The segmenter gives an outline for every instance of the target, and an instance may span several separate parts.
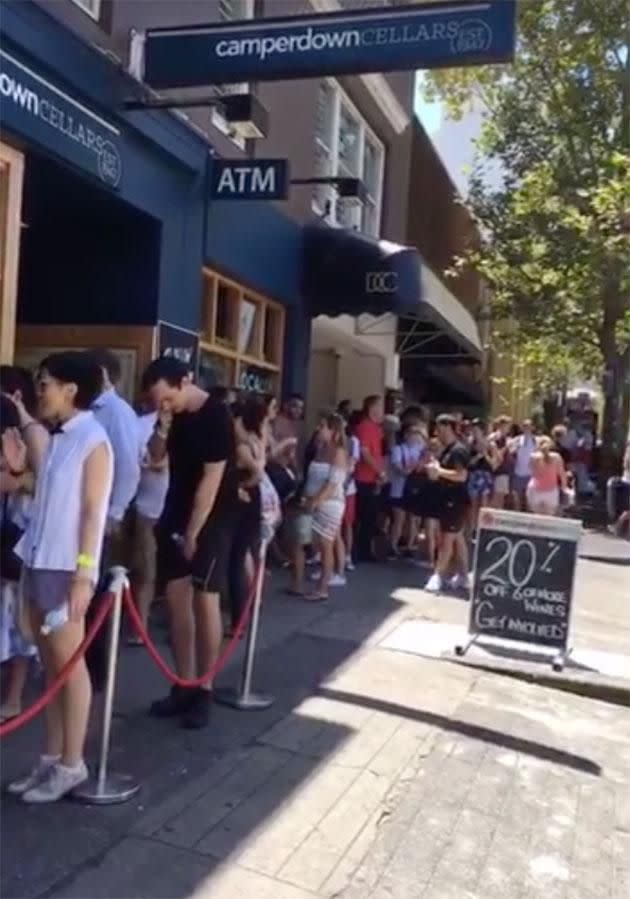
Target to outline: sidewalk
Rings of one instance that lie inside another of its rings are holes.
[[[461,625],[466,621],[467,603],[421,592],[422,571],[403,565],[358,570],[350,587],[327,606],[310,606],[268,590],[254,683],[277,697],[268,711],[244,713],[216,707],[210,730],[191,734],[145,716],[149,701],[164,690],[164,683],[141,648],[123,650],[116,709],[112,766],[135,774],[144,787],[136,800],[119,807],[89,808],[70,802],[35,810],[6,798],[2,800],[2,897],[193,897],[197,899],[368,899],[537,899],[627,899],[630,875],[630,718],[627,708],[520,682],[463,665],[386,648],[385,643],[407,621]],[[580,561],[575,621],[576,644],[630,655],[630,597],[623,567]],[[36,744],[42,722],[37,722],[2,743],[3,779],[15,774]],[[228,684],[238,676],[237,659],[221,679]]]

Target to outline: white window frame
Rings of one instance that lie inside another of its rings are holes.
[[[330,175],[344,174],[339,172],[339,127],[342,105],[359,123],[358,172],[356,176],[362,179],[364,172],[364,152],[366,136],[380,153],[379,168],[377,179],[377,194],[374,198],[376,228],[374,232],[368,232],[375,237],[380,236],[382,212],[382,204],[386,151],[384,143],[376,134],[352,101],[334,78],[326,78],[321,80],[332,93],[333,101],[331,124],[332,146],[328,147],[316,133],[314,138],[315,142],[323,144],[330,153]],[[337,218],[336,206],[338,197],[333,186],[314,191],[312,201],[313,212],[320,217],[326,217],[326,221],[333,226],[342,227]],[[354,226],[362,230],[362,219],[363,203],[357,202],[358,224]],[[318,201],[318,196],[323,197],[330,210],[329,215]]]
[[[74,5],[78,7],[87,15],[95,21],[99,23],[101,14],[102,0],[70,0]]]
[[[215,128],[228,137],[241,149],[245,149],[245,140],[231,133],[231,127],[222,114],[219,107],[212,107],[210,113],[210,119],[211,123]],[[215,93],[221,94],[225,96],[237,94],[249,93],[250,87],[248,82],[242,83],[216,86]],[[243,21],[254,18],[254,0],[239,0],[244,3],[246,8],[246,14],[243,18],[231,20],[224,12],[223,0],[219,0],[219,10],[222,21]]]

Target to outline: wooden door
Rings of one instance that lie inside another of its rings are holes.
[[[19,251],[21,223],[22,185],[23,181],[24,159],[23,154],[0,142],[0,362],[11,363],[14,355],[18,278]]]

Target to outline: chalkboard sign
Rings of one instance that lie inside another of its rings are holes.
[[[483,508],[480,512],[474,567],[469,629],[470,633],[542,645],[565,650],[568,641],[574,579],[579,540],[582,530],[581,521]]]

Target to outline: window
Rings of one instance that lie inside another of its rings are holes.
[[[338,226],[360,230],[373,236],[379,236],[385,154],[383,145],[373,133],[360,114],[336,83],[332,81],[324,81],[320,85],[316,118],[315,139],[315,176],[322,177],[335,175],[361,178],[366,191],[365,200],[339,197],[333,187],[326,185],[316,186],[313,193],[313,209],[319,216],[325,216],[330,223]]]
[[[244,389],[274,392],[279,389],[281,382],[282,353],[284,342],[285,314],[283,307],[259,295],[246,290],[237,283],[204,269],[203,275],[202,314],[203,330],[200,341],[201,355],[200,382],[209,385],[220,384]]]
[[[101,0],[70,0],[76,5],[82,9],[89,16],[96,21],[99,21],[101,9]]]
[[[230,22],[254,17],[254,0],[219,0],[219,13],[222,21]],[[231,135],[229,123],[225,119],[218,108],[212,108],[210,113],[212,125],[228,136],[243,150],[245,144],[244,139]],[[216,85],[216,93],[226,96],[230,95],[248,93],[250,89],[250,85],[246,82],[236,84]]]

